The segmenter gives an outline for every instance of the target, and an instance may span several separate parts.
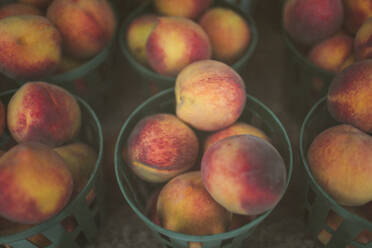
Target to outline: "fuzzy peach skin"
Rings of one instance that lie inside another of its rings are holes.
[[[43,82],[29,82],[20,87],[12,97],[8,105],[7,112],[7,120],[8,128],[16,142],[34,141],[46,144],[52,146],[58,146],[74,138],[79,132],[81,124],[81,110],[75,98],[68,92],[61,87]]]
[[[343,64],[351,55],[353,51],[353,38],[343,33],[339,33],[327,39],[322,41],[314,46],[310,51],[308,57],[310,61],[320,68],[332,72],[336,72],[340,70],[340,68]]]
[[[232,216],[229,212],[216,202],[206,190],[203,185],[202,179],[200,171],[193,171],[175,177],[164,186],[159,195],[157,206],[157,211],[160,222],[163,227],[169,230],[185,234],[194,235],[211,235],[225,232],[230,224]]]
[[[0,19],[0,71],[5,74],[11,77],[22,79],[40,78],[52,74],[56,69],[61,57],[61,37],[59,32],[47,18],[33,15],[21,15]]]
[[[188,19],[179,17],[160,17],[158,23],[155,28],[151,33],[146,44],[146,52],[149,64],[152,69],[160,74],[170,76],[175,76],[186,66],[196,61],[211,58],[211,45],[208,37],[204,30],[196,23]]]
[[[250,135],[239,135],[226,138],[212,145],[203,155],[201,165],[201,170],[204,186],[214,199],[232,213],[246,215],[255,215],[260,214],[272,208],[277,204],[284,192],[286,181],[286,168],[283,159],[277,150],[268,142],[261,138]]]
[[[155,27],[158,21],[158,16],[151,14],[147,14],[136,18],[129,24],[126,35],[126,40],[129,50],[138,62],[143,63],[141,64],[147,65],[146,45],[148,38]]]
[[[327,129],[318,135],[313,141],[308,151],[307,157],[312,174],[321,187],[336,201],[341,205],[350,206],[357,206],[365,204],[372,199],[372,184],[370,179],[372,178],[372,139],[369,135],[350,125],[342,124]]]
[[[284,5],[283,10],[283,24],[285,29],[294,41],[304,45],[313,45],[331,36],[340,30],[343,22],[344,14],[343,4],[341,0],[287,0]]]
[[[365,60],[352,64],[336,75],[337,76],[333,79],[329,88],[327,99],[328,109],[333,118],[338,121],[352,125],[366,132],[372,132],[372,110],[369,106],[370,99],[372,95],[372,60]]]
[[[6,119],[5,121],[6,112],[5,114],[5,109],[4,105],[0,99],[0,137],[3,133],[5,128]]]
[[[191,168],[196,161],[198,153],[199,145],[198,140],[195,134],[186,124],[181,121],[174,115],[170,114],[161,113],[148,116],[138,122],[132,131],[128,139],[127,151],[128,155],[127,159],[130,167],[134,173],[144,180],[150,182],[164,182],[177,175]]]
[[[215,7],[216,8],[209,9],[201,18],[199,22],[202,27],[206,32],[211,42],[213,58],[220,61],[231,63],[238,59],[244,52],[250,43],[251,37],[251,33],[250,28],[246,20],[233,10],[227,8]]]
[[[42,12],[37,8],[31,5],[19,3],[13,3],[15,4],[10,4],[2,6],[0,9],[0,19],[11,16],[22,15],[28,15],[26,14],[33,15],[37,15],[41,16],[42,14]]]
[[[47,10],[47,16],[56,26],[61,33],[62,34],[64,50],[71,56],[76,58],[85,59],[93,57],[105,48],[113,37],[116,27],[116,22],[113,11],[107,0],[54,0]]]
[[[21,3],[33,5],[37,7],[44,8],[48,6],[53,0],[19,0],[17,1]]]
[[[357,32],[362,24],[370,17],[372,17],[372,2],[369,0],[343,0],[345,12],[345,25],[349,32],[353,34],[357,33]]]
[[[359,60],[372,59],[372,17],[371,17],[361,26],[356,35],[354,42],[354,48],[356,60]]]
[[[175,89],[176,103],[176,113],[179,118],[197,129],[207,131],[215,131],[226,127],[233,124],[240,116],[245,106],[246,101],[245,84],[241,77],[229,66],[220,62],[212,60],[204,60],[191,64],[182,70],[177,77]]]
[[[0,158],[0,215],[7,219],[17,222],[27,224],[35,224],[47,220],[61,211],[67,203],[72,192],[73,186],[72,176],[62,158],[48,146],[38,143],[27,142],[15,146]]]
[[[253,126],[243,122],[237,122],[232,125],[224,129],[218,131],[209,135],[206,139],[204,145],[204,151],[205,151],[212,145],[225,138],[237,135],[241,135],[245,134],[252,135],[262,138],[269,142],[271,142],[269,137],[261,130]]]
[[[185,0],[181,1],[177,0],[154,0],[154,4],[156,11],[163,15],[172,16],[184,17],[187,18],[194,19],[198,17],[212,4],[213,0]]]

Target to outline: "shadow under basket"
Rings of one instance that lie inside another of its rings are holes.
[[[323,131],[335,125],[341,124],[332,118],[327,109],[327,103],[325,96],[315,104],[307,115],[301,127],[300,140],[300,150],[303,164],[306,170],[307,184],[307,188],[305,196],[305,208],[307,212],[307,229],[316,240],[321,232],[327,236],[327,243],[322,247],[333,248],[372,248],[372,240],[368,243],[361,243],[355,240],[360,233],[364,231],[372,232],[372,223],[365,219],[347,210],[340,205],[329,196],[316,181],[312,174],[307,161],[307,152],[314,138]],[[338,218],[342,220],[341,224],[335,229],[331,227],[327,224],[327,217],[331,214],[335,214]]]
[[[188,247],[190,242],[201,242],[203,248],[214,248],[221,247],[225,248],[240,247],[245,239],[254,231],[255,227],[265,219],[270,214],[272,210],[267,211],[259,216],[251,222],[237,229],[227,232],[221,234],[202,236],[187,235],[167,230],[154,223],[146,216],[145,209],[147,200],[154,189],[164,184],[156,184],[146,183],[134,174],[123,159],[122,154],[123,149],[126,145],[127,140],[135,125],[146,116],[158,113],[168,113],[175,114],[175,102],[174,89],[172,88],[163,91],[151,97],[135,109],[130,115],[122,127],[117,140],[115,150],[115,172],[120,189],[124,197],[132,209],[140,218],[156,235],[165,247]],[[291,177],[292,171],[292,150],[290,141],[284,128],[276,116],[264,105],[258,100],[248,95],[246,106],[239,120],[248,123],[257,127],[264,131],[271,139],[273,144],[278,150],[285,162],[287,169],[287,187]],[[199,138],[199,143],[204,132],[195,131]]]
[[[98,119],[92,108],[83,100],[75,95],[82,112],[82,124],[79,136],[75,139],[89,145],[97,151],[97,160],[93,171],[88,182],[85,186],[82,191],[77,194],[60,213],[48,220],[17,233],[0,237],[0,247],[13,248],[81,248],[87,243],[93,242],[97,236],[100,228],[104,219],[104,186],[100,167],[102,158],[103,146],[103,139],[101,127]],[[0,149],[8,149],[17,143],[11,137],[7,129],[0,139]],[[11,90],[0,94],[0,99],[6,107],[15,90]]]
[[[155,13],[152,5],[152,1],[146,1],[132,12],[124,21],[119,29],[118,42],[123,55],[143,82],[145,87],[147,86],[152,94],[156,93],[167,88],[171,88],[175,86],[176,77],[162,75],[154,71],[150,68],[138,62],[130,52],[126,40],[126,34],[130,23],[136,18],[144,14]],[[250,27],[251,31],[251,40],[248,47],[237,61],[230,66],[239,73],[245,68],[257,45],[258,41],[258,35],[255,23],[250,15],[248,15],[235,5],[223,0],[215,0],[213,7],[219,6],[229,8],[237,12],[246,20]]]

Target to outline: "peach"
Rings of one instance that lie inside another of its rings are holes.
[[[53,0],[18,0],[18,2],[26,4],[34,5],[34,6],[43,8],[48,6]]]
[[[211,134],[206,138],[204,147],[204,151],[206,151],[210,146],[223,139],[229,137],[237,135],[241,135],[245,134],[252,135],[262,138],[269,142],[270,142],[270,138],[261,130],[251,125],[247,124],[243,122],[237,122],[232,125],[224,129],[223,129]]]
[[[5,128],[5,121],[6,123],[5,118],[6,114],[5,113],[5,109],[4,105],[0,99],[0,137],[3,133]]]
[[[347,59],[351,56],[353,49],[353,38],[343,33],[339,33],[327,39],[322,41],[314,46],[310,51],[308,57],[310,61],[320,68],[331,72],[335,72],[339,71],[341,67]]]
[[[283,159],[277,150],[268,142],[261,138],[250,135],[239,135],[226,138],[212,145],[203,155],[201,165],[201,169],[204,186],[214,199],[228,210],[233,213],[245,215],[255,215],[260,214],[274,207],[279,201],[284,192],[286,184],[286,168]]]
[[[283,24],[285,29],[293,40],[304,45],[313,45],[331,36],[341,29],[342,21],[343,23],[344,12],[343,5],[341,0],[287,0],[284,5],[283,10]]]
[[[0,19],[11,16],[22,15],[37,15],[42,16],[42,12],[37,8],[31,5],[19,3],[15,3],[11,4],[5,5],[0,8]]]
[[[17,222],[27,224],[34,224],[39,223],[48,219],[60,212],[68,202],[73,188],[72,176],[63,160],[59,155],[46,145],[31,142],[17,145],[10,150],[0,158],[0,215],[7,219]]]
[[[230,223],[232,217],[230,213],[216,202],[204,188],[200,171],[193,171],[175,177],[164,186],[159,195],[157,206],[157,210],[160,222],[163,227],[169,230],[185,234],[194,235],[211,235],[226,232]]]
[[[364,131],[368,132],[372,132],[372,110],[369,106],[370,97],[372,96],[372,60],[363,60],[363,61],[352,64],[336,75],[336,76],[332,81],[328,91],[327,103],[329,112],[335,120],[345,123],[350,124]]]
[[[356,60],[372,59],[372,46],[371,42],[372,38],[372,18],[369,18],[360,28],[357,33],[354,42],[354,48]]]
[[[22,15],[0,19],[0,71],[8,76],[21,79],[27,79],[44,77],[53,73],[57,67],[61,56],[61,37],[59,32],[49,20],[44,17],[33,15]]]
[[[34,141],[44,143],[51,146],[55,146],[60,145],[70,140],[76,136],[79,131],[81,124],[81,110],[76,100],[69,92],[58,86],[42,82],[32,82],[22,85],[12,97],[8,105],[7,114],[7,119],[8,127],[13,137],[17,142]]]
[[[127,145],[127,149],[129,165],[133,172],[145,181],[152,182],[164,182],[177,175],[191,168],[196,161],[199,147],[198,140],[194,132],[185,124],[172,114],[163,114],[161,113],[148,116],[138,122],[130,134]]]
[[[180,17],[159,17],[158,22],[155,28],[151,33],[146,44],[146,52],[149,64],[152,69],[160,74],[170,76],[175,76],[186,66],[195,61],[211,58],[211,45],[208,37],[204,30],[196,23],[188,19]]]
[[[342,124],[327,129],[318,135],[313,141],[308,151],[307,157],[312,174],[321,187],[336,201],[340,204],[347,206],[358,206],[366,203],[372,199],[372,184],[370,179],[372,176],[372,139],[369,135],[350,125]]]
[[[212,4],[213,0],[185,0],[181,1],[177,0],[154,0],[154,4],[156,11],[163,15],[172,16],[184,17],[187,18],[194,19],[198,17]]]
[[[199,23],[206,32],[211,42],[213,57],[217,60],[231,63],[238,59],[244,52],[250,43],[251,35],[250,27],[246,21],[246,20],[233,10],[227,8],[215,7],[216,8],[209,9],[202,17]]]
[[[372,17],[372,2],[369,0],[343,0],[344,4],[345,14],[345,25],[348,30],[349,31],[353,34],[357,33],[357,32],[362,24],[370,17]]]
[[[56,152],[62,157],[66,164],[72,175],[73,180],[74,184],[74,190],[73,195],[75,195],[81,191],[85,186],[89,179],[93,171],[97,159],[97,155],[94,149],[87,145],[82,143],[73,143],[67,145],[56,148],[53,150]]]
[[[113,38],[116,27],[116,22],[113,11],[107,0],[54,0],[48,8],[47,12],[47,16],[56,26],[61,33],[62,34],[64,50],[71,56],[76,58],[85,59],[93,57],[105,48]]]
[[[340,67],[339,70],[340,71],[344,70],[347,67],[354,63],[355,63],[355,58],[354,54],[353,54],[349,56]]]
[[[135,19],[129,24],[126,35],[126,40],[129,50],[138,62],[143,63],[141,64],[147,65],[146,45],[148,38],[155,27],[159,18],[156,15],[146,14]]]
[[[213,131],[221,129],[233,124],[240,116],[245,106],[246,101],[245,84],[241,77],[229,66],[220,62],[212,60],[205,60],[203,61],[195,62],[183,69],[177,77],[175,89],[176,101],[176,113],[179,118],[197,129],[207,131]]]

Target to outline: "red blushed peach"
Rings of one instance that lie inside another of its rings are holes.
[[[353,34],[357,33],[357,32],[362,24],[370,17],[372,17],[372,2],[369,0],[343,0],[344,4],[345,14],[345,25],[348,30],[349,31]]]
[[[357,60],[371,59],[372,57],[372,43],[371,45],[372,37],[372,18],[370,18],[361,26],[356,35],[354,42],[354,46],[355,56]]]
[[[206,32],[210,40],[212,47],[212,52],[214,59],[222,61],[232,63],[242,55],[250,43],[251,35],[250,27],[243,17],[231,9],[225,8],[217,7],[208,10],[202,17],[199,23]]]
[[[126,36],[126,40],[129,50],[135,58],[136,60],[145,65],[147,65],[146,45],[149,36],[157,24],[158,18],[156,15],[147,14],[139,17],[135,19],[129,24]]]
[[[340,30],[343,20],[344,12],[343,5],[341,0],[287,0],[284,5],[283,12],[283,22],[285,30],[287,31],[293,40],[304,45],[313,45],[331,36]]]
[[[35,5],[33,6],[44,8],[48,6],[53,0],[18,0],[18,2],[26,4]]]
[[[331,72],[335,72],[339,71],[344,62],[349,58],[352,53],[353,49],[353,38],[347,35],[341,33],[333,36],[327,39],[322,41],[313,47],[310,51],[308,57],[310,61],[320,68]]]
[[[344,123],[350,124],[366,132],[372,132],[372,110],[369,106],[370,99],[372,95],[372,60],[363,60],[363,61],[352,64],[336,75],[329,88],[327,102],[329,111],[333,118]]]
[[[157,210],[161,226],[169,230],[185,234],[194,235],[211,235],[226,232],[231,221],[231,214],[216,202],[204,188],[200,171],[195,171],[180,175],[174,178],[165,185],[161,191],[158,199]]]
[[[195,61],[211,58],[211,47],[209,39],[204,30],[197,24],[189,19],[178,17],[160,17],[158,23],[155,28],[151,33],[146,44],[146,50],[149,66],[161,75],[175,76],[186,66]]]
[[[201,169],[204,185],[214,199],[232,213],[247,215],[255,215],[260,214],[272,208],[277,204],[284,192],[286,181],[286,169],[283,159],[277,150],[268,142],[261,138],[250,135],[239,135],[223,139],[210,147],[203,155],[201,165]]]
[[[116,25],[116,21],[111,7],[106,0],[54,0],[47,10],[47,16],[56,26],[62,35],[63,41],[63,46],[66,52],[71,56],[76,58],[85,59],[92,57],[102,51],[111,40],[115,32]]]
[[[26,14],[33,15],[37,15],[41,16],[42,14],[42,12],[37,8],[31,5],[19,3],[16,3],[12,4],[4,5],[4,6],[0,8],[0,19],[11,16],[22,15],[28,15]]]
[[[135,127],[132,131],[129,138],[127,147],[129,164],[134,173],[144,180],[150,182],[164,182],[177,175],[191,168],[196,161],[199,147],[198,140],[194,132],[185,124],[175,116],[170,114],[155,114],[142,119]]]
[[[160,14],[170,16],[174,16],[183,17],[187,18],[194,19],[198,17],[210,6],[213,1],[211,0],[185,0],[181,1],[177,0],[155,0],[154,3],[156,9]]]
[[[4,18],[0,20],[0,71],[8,76],[21,79],[27,79],[44,77],[53,73],[57,67],[61,56],[61,37],[59,32],[49,20],[44,17],[33,15],[22,15]]]
[[[220,62],[212,60],[204,60],[192,64],[183,69],[177,77],[175,89],[176,101],[176,113],[179,118],[197,129],[207,131],[215,131],[226,127],[232,124],[238,119],[244,108],[246,100],[245,85],[241,77],[229,66]]]
[[[339,125],[330,128],[324,131],[315,138],[310,147],[307,155],[310,169],[314,177],[321,187],[336,201],[340,204],[347,206],[358,206],[366,203],[372,199],[372,184],[370,179],[372,178],[372,139],[369,135],[350,125]]]
[[[14,147],[0,158],[0,214],[5,218],[16,222],[28,224],[35,224],[47,220],[62,210],[69,200],[73,187],[73,183],[71,174],[61,157],[50,148],[48,146],[37,143],[23,143]]]
[[[1,100],[0,101],[0,137],[3,133],[5,128],[5,108]]]
[[[41,82],[33,82],[22,85],[12,97],[8,105],[7,114],[7,118],[8,128],[14,139],[18,142],[33,141],[43,143],[52,146],[60,145],[70,140],[76,136],[79,131],[81,124],[81,110],[76,100],[69,92],[58,86]]]
[[[237,135],[241,135],[246,134],[251,135],[262,138],[269,142],[270,142],[270,140],[264,132],[257,128],[248,124],[241,122],[237,122],[232,125],[226,128],[216,132],[208,136],[205,141],[204,150],[205,151],[212,145],[225,138]]]

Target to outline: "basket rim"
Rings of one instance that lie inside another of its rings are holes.
[[[301,126],[299,144],[300,148],[300,152],[302,163],[305,168],[306,174],[308,178],[317,191],[321,193],[321,194],[327,201],[331,205],[332,209],[344,218],[353,219],[372,229],[372,222],[370,222],[366,219],[356,214],[349,211],[336,202],[316,181],[312,174],[308,163],[306,154],[304,150],[304,138],[306,126],[316,110],[323,105],[326,104],[327,96],[324,96],[315,103],[307,114]]]
[[[205,242],[232,238],[248,232],[267,217],[275,208],[275,207],[265,212],[251,222],[237,229],[219,234],[199,236],[197,235],[188,235],[168,230],[154,223],[136,207],[126,194],[126,190],[123,186],[119,169],[119,164],[122,159],[121,156],[120,146],[122,137],[129,123],[137,113],[141,111],[145,107],[153,102],[154,100],[170,94],[174,92],[174,88],[169,88],[158,93],[152,96],[139,105],[127,118],[120,130],[115,146],[114,168],[117,181],[121,192],[128,204],[132,209],[148,227],[170,237],[181,240],[192,242]],[[264,104],[253,96],[246,94],[247,98],[248,98],[261,107],[270,114],[280,128],[284,135],[284,138],[288,147],[289,162],[288,166],[286,183],[284,191],[278,203],[281,201],[286,192],[292,176],[293,166],[293,152],[291,142],[283,125],[274,113]]]
[[[97,177],[99,168],[100,168],[102,163],[103,149],[103,137],[102,128],[99,119],[94,111],[87,102],[78,96],[72,94],[78,102],[86,109],[93,119],[97,127],[98,135],[99,146],[99,150],[97,154],[97,159],[93,170],[88,181],[82,190],[76,195],[74,199],[70,202],[56,215],[45,221],[35,225],[24,231],[9,235],[0,236],[0,242],[6,242],[4,243],[14,242],[22,239],[26,239],[36,234],[38,234],[44,231],[49,227],[58,224],[65,218],[71,214],[78,204],[81,199],[86,195],[92,186],[96,177]],[[2,96],[9,95],[15,93],[18,89],[12,89],[0,93],[0,97]]]
[[[169,86],[175,81],[176,77],[162,75],[154,71],[150,68],[145,66],[136,60],[129,50],[127,46],[126,37],[126,32],[131,22],[137,17],[144,13],[147,8],[151,7],[152,1],[148,0],[143,3],[130,14],[128,16],[123,22],[119,29],[118,40],[119,45],[122,53],[132,66],[142,74],[155,80],[166,86]],[[248,24],[250,28],[250,32],[251,40],[249,46],[245,51],[243,55],[234,63],[230,66],[235,70],[239,70],[248,60],[253,54],[257,46],[259,37],[256,25],[251,15],[244,12],[232,4],[228,2],[223,0],[218,1],[222,3],[237,12],[245,19]],[[210,60],[215,60],[212,56]],[[196,23],[198,23],[195,20],[191,20]]]

